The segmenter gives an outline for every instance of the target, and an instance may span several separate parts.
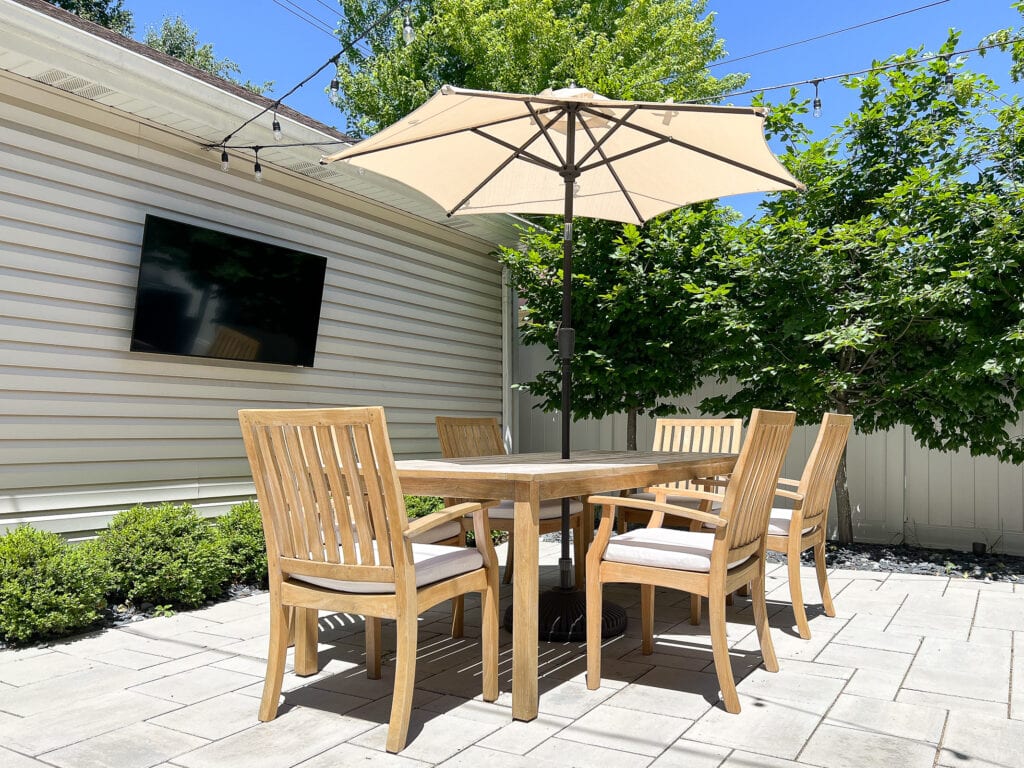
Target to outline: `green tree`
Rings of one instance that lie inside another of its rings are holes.
[[[272,81],[256,84],[249,81],[241,81],[236,77],[241,71],[239,65],[227,58],[221,59],[216,58],[212,43],[199,44],[198,33],[180,16],[164,18],[159,31],[152,27],[147,28],[144,40],[145,44],[185,63],[242,86],[255,93],[262,94],[272,89]]]
[[[710,76],[706,65],[724,55],[723,42],[716,37],[712,16],[705,13],[706,0],[645,0],[581,3],[564,0],[423,0],[408,7],[416,34],[409,45],[402,41],[403,14],[388,12],[396,6],[387,0],[339,0],[348,26],[341,35],[351,41],[367,30],[364,44],[350,47],[339,67],[339,105],[353,120],[353,129],[369,135],[392,123],[424,102],[445,83],[463,87],[529,93],[566,86],[572,81],[611,98],[660,100],[701,98],[729,91],[745,82],[744,75]]]
[[[48,0],[53,4],[58,7],[71,12],[85,19],[108,28],[125,36],[131,36],[133,29],[133,16],[130,10],[123,8],[123,0]]]
[[[805,195],[783,193],[764,202],[760,218],[737,230],[731,256],[722,262],[734,286],[717,306],[729,341],[718,351],[719,373],[738,382],[738,392],[706,399],[701,408],[713,412],[746,412],[752,407],[794,407],[802,423],[816,423],[825,409],[854,415],[857,430],[866,434],[904,424],[924,446],[944,451],[962,448],[1016,462],[1024,461],[1024,441],[1007,427],[1017,421],[1024,404],[1024,241],[1020,158],[1024,143],[1020,97],[1004,98],[989,78],[963,70],[964,62],[949,58],[958,38],[953,33],[932,62],[911,63],[922,51],[912,51],[887,63],[900,65],[851,79],[846,85],[860,93],[860,108],[826,139],[811,142],[797,120],[807,105],[779,105],[768,126],[787,144],[786,165],[808,186]],[[836,482],[840,542],[851,542],[853,533],[844,457]]]
[[[573,277],[573,323],[580,330],[573,359],[573,414],[575,418],[599,418],[624,411],[627,415],[627,449],[635,451],[637,415],[663,416],[678,411],[672,400],[693,391],[707,374],[710,339],[717,329],[700,310],[702,304],[721,296],[727,289],[717,265],[704,255],[723,251],[722,239],[735,212],[708,202],[662,215],[642,228],[584,219],[576,223]],[[557,364],[556,335],[561,313],[562,257],[561,231],[537,230],[523,232],[521,249],[503,248],[502,258],[526,308],[520,336],[525,344],[545,344],[554,366],[524,386],[550,410],[560,408],[561,375]]]

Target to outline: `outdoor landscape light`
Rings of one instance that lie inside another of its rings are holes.
[[[226,149],[222,149],[220,160],[221,162],[221,170],[225,172],[229,170],[229,157]]]

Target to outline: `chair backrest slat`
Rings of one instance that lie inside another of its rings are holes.
[[[708,419],[674,418],[660,418],[656,420],[653,451],[738,453],[741,447],[742,429],[742,418]],[[702,486],[688,481],[668,484],[665,487],[703,490]]]
[[[800,480],[798,491],[804,496],[803,507],[803,527],[823,524],[827,516],[837,470],[846,445],[853,421],[853,416],[834,413],[825,413],[816,441],[813,447]]]
[[[724,540],[727,550],[745,549],[765,535],[776,488],[795,423],[795,413],[754,409],[750,425],[728,485],[720,514],[729,520]]]
[[[273,532],[268,537],[268,562],[278,569],[280,557],[330,568],[340,566],[369,567],[366,580],[380,580],[381,567],[401,578],[406,570],[411,573],[409,548],[401,535],[407,525],[404,504],[381,408],[339,408],[323,409],[241,410],[239,417],[261,507],[265,530]]]
[[[478,456],[499,455],[506,453],[497,418],[467,417],[447,417],[437,416],[435,420],[443,458],[465,458]]]

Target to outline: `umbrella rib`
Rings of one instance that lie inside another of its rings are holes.
[[[591,151],[587,153],[583,159],[596,151],[605,162],[607,169],[626,201],[637,217],[638,223],[643,224],[644,218],[640,212],[631,195],[622,182],[617,172],[605,153],[602,146],[603,141],[610,135],[615,132],[615,128],[609,131],[600,141],[596,140],[590,127],[585,121],[581,121],[582,126],[593,144]]]
[[[533,143],[537,138],[539,134],[544,132],[543,126],[521,146],[517,146],[497,137],[492,136],[474,126],[470,132],[510,150],[511,154],[486,176],[452,208],[447,212],[447,216],[451,216],[470,200],[480,190],[516,159],[521,159],[541,166],[549,170],[559,170],[559,166],[555,166],[539,157],[525,151],[525,147]]]
[[[581,121],[590,138],[593,145],[590,150],[583,155],[577,162],[577,168],[582,169],[583,165],[590,156],[599,151],[601,145],[617,132],[622,127],[626,125],[626,121],[637,111],[636,107],[629,109],[627,113],[621,117],[615,116],[610,116],[601,110],[584,107],[580,110],[611,121],[616,124],[599,140],[595,141],[594,137],[585,121]]]
[[[539,113],[531,103],[527,102],[526,105],[531,115],[558,161],[564,167],[566,164],[564,157],[550,135],[549,130],[554,123],[566,114],[567,109],[558,110],[557,114],[550,120],[546,124],[542,124]]]

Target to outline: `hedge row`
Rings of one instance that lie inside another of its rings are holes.
[[[117,514],[96,539],[71,546],[56,534],[22,526],[0,536],[0,643],[15,645],[71,634],[99,623],[108,605],[127,603],[139,610],[193,608],[213,598],[224,597],[230,584],[246,584],[265,588],[267,579],[266,549],[259,507],[253,500],[233,506],[228,513],[212,522],[200,517],[190,505],[165,503],[154,507],[139,505]],[[440,507],[442,500],[431,497],[405,497],[410,516],[424,515]]]

